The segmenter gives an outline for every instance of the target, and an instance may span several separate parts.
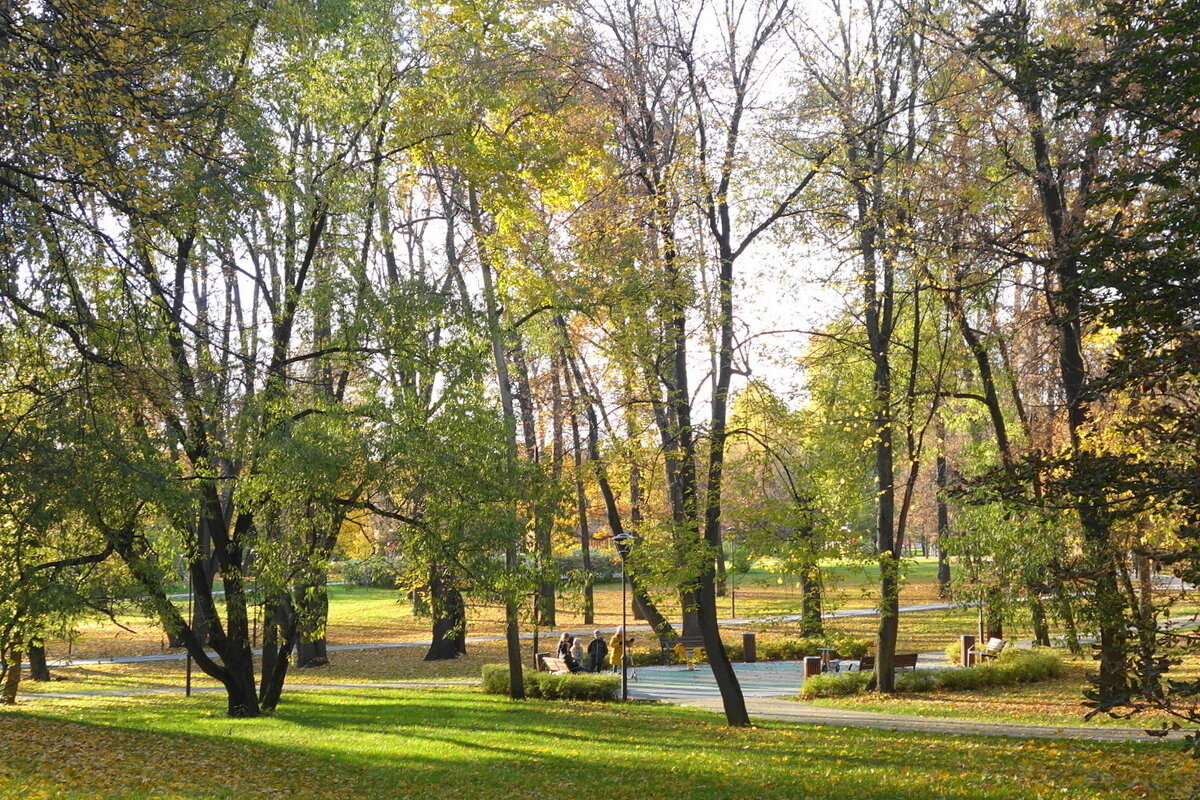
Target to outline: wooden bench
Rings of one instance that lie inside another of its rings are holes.
[[[553,674],[571,674],[571,671],[567,665],[566,660],[551,656],[545,656],[541,658],[541,663],[545,670]]]
[[[904,654],[898,653],[893,656],[893,670],[908,669],[915,670],[917,666],[918,654],[914,653],[910,653]],[[857,668],[861,671],[874,671],[876,658],[872,655],[868,655],[862,657]]]
[[[664,666],[670,663],[670,653],[678,646],[682,645],[686,652],[690,650],[693,657],[695,650],[703,647],[703,637],[700,635],[690,635],[688,636],[682,636],[672,639],[668,639],[664,638],[660,639],[660,645],[662,649],[662,662]]]
[[[998,659],[1000,654],[1008,643],[1004,638],[991,637],[983,648],[973,647],[968,651],[969,659],[968,663],[972,663],[986,659]]]

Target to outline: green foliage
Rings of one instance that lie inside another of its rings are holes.
[[[606,551],[590,552],[590,560],[592,569],[593,583],[612,583],[619,582],[621,578],[621,561],[619,555],[614,552]],[[574,550],[569,553],[554,555],[554,563],[558,576],[581,585],[584,571],[581,551]]]
[[[526,669],[522,673],[527,697],[551,700],[601,701],[613,701],[620,686],[620,676],[613,674],[596,674],[588,673],[554,674]],[[491,664],[482,666],[482,685],[484,693],[506,695],[509,691],[509,667],[505,664]]]
[[[926,692],[933,691],[937,684],[937,672],[930,670],[913,670],[897,672],[895,686],[898,692]]]
[[[345,582],[354,586],[389,589],[397,588],[399,578],[405,569],[402,559],[394,555],[375,555],[360,559],[349,559],[339,564],[342,577]]]
[[[964,668],[959,667],[947,669],[902,671],[896,673],[896,689],[903,692],[968,691],[990,687],[1030,683],[1060,677],[1066,673],[1066,667],[1058,653],[1045,649],[1008,651],[1007,647],[1002,659]],[[807,679],[799,694],[802,698],[843,696],[865,690],[870,673],[857,672],[827,673]]]
[[[800,699],[807,699],[827,697],[842,697],[864,692],[871,677],[870,672],[852,671],[825,673],[812,676],[806,679],[799,693]]]

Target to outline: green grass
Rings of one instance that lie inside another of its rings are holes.
[[[42,702],[0,712],[0,741],[6,743],[0,765],[0,798],[226,798],[298,796],[328,798],[553,798],[572,797],[720,799],[739,797],[787,800],[812,797],[923,799],[939,797],[1003,798],[1169,798],[1200,781],[1200,765],[1186,761],[1173,746],[1158,742],[1119,744],[1027,741],[777,725],[751,730],[726,730],[705,712],[658,706],[509,701],[466,691],[349,691],[292,694],[273,718],[235,721],[222,717],[222,698]]]
[[[1011,722],[1072,727],[1116,727],[1144,729],[1157,727],[1172,718],[1159,712],[1148,712],[1126,719],[1100,715],[1085,721],[1084,690],[1090,686],[1087,675],[1096,671],[1095,663],[1085,658],[1067,662],[1066,674],[1060,677],[1034,683],[986,687],[968,691],[935,691],[927,693],[904,693],[891,697],[870,693],[848,697],[804,699],[806,703],[828,707],[902,715],[963,719],[987,722]],[[1179,669],[1178,677],[1189,679],[1200,673],[1200,656],[1190,656]]]

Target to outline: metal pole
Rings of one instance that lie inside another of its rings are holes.
[[[194,611],[193,586],[191,565],[189,563],[188,574],[188,624],[190,629],[194,629]],[[192,657],[190,649],[187,649],[186,660],[185,696],[190,697],[192,686]]]
[[[629,639],[626,624],[626,573],[624,559],[622,559],[622,670],[621,680],[622,692],[622,701],[628,701],[628,645]]]

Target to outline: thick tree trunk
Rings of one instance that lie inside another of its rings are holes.
[[[296,617],[290,598],[283,596],[271,601],[264,601],[263,639],[259,697],[260,705],[263,711],[273,711],[279,703],[290,663],[290,656],[297,638]]]
[[[1070,471],[1086,485],[1095,466],[1082,438],[1089,423],[1090,403],[1086,395],[1087,369],[1084,356],[1080,277],[1077,254],[1084,231],[1079,229],[1088,203],[1092,177],[1096,173],[1099,149],[1093,144],[1076,166],[1081,173],[1073,208],[1064,193],[1064,184],[1054,161],[1043,108],[1041,78],[1029,72],[1015,88],[1029,120],[1029,137],[1034,168],[1033,175],[1050,241],[1050,266],[1056,285],[1054,316],[1058,334],[1059,375],[1066,399],[1072,458]],[[1102,496],[1081,492],[1074,499],[1082,529],[1085,574],[1091,584],[1091,599],[1099,629],[1097,693],[1101,703],[1118,700],[1126,684],[1127,628],[1128,612],[1118,584],[1119,558],[1110,531],[1111,522]],[[1019,10],[1019,46],[1030,47],[1031,22],[1027,11]]]
[[[44,645],[40,643],[30,643],[28,650],[28,657],[30,665],[30,678],[35,681],[40,682],[52,681],[52,677],[47,664],[46,653]]]
[[[325,632],[328,618],[329,604],[327,585],[327,573],[322,569],[308,585],[298,587],[298,640],[296,646],[296,668],[307,668],[328,665],[327,646]]]
[[[424,658],[428,661],[454,659],[466,654],[466,609],[462,595],[452,576],[439,565],[435,564],[430,567],[430,603],[433,616],[433,622],[431,644]]]
[[[10,651],[3,685],[0,689],[0,705],[11,705],[15,704],[21,678],[21,663],[23,659],[23,652],[19,650]]]

